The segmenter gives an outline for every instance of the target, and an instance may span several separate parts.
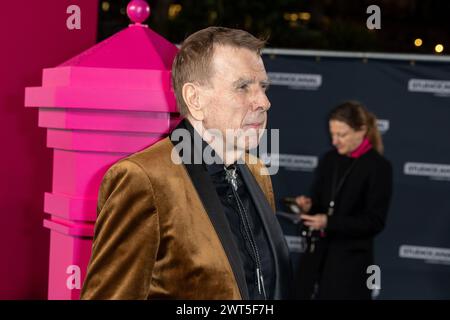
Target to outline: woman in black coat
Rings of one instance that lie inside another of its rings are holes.
[[[374,264],[373,238],[384,228],[392,191],[392,168],[390,162],[382,156],[383,150],[381,136],[377,128],[375,116],[367,111],[365,107],[356,102],[346,102],[332,110],[329,117],[329,127],[334,149],[325,154],[319,162],[311,192],[311,197],[299,196],[296,200],[303,213],[301,217],[305,226],[315,231],[318,240],[304,253],[300,262],[297,288],[300,299],[371,299],[371,291],[366,283],[369,277],[368,267]]]

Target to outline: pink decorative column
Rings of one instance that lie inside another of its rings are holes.
[[[26,87],[25,106],[39,108],[39,126],[47,128],[47,146],[54,150],[52,192],[45,194],[44,211],[49,214],[43,225],[51,231],[48,299],[78,299],[90,256],[95,221],[98,189],[105,171],[115,162],[160,140],[179,120],[170,81],[170,68],[178,48],[141,23],[148,17],[150,9],[144,0],[132,0],[127,8],[128,15],[134,23],[111,37],[55,68],[44,69],[42,87]]]

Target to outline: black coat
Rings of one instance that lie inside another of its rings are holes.
[[[315,283],[317,288],[316,299],[370,299],[372,293],[367,287],[366,281],[371,274],[367,274],[367,267],[374,264],[373,239],[384,227],[392,193],[392,166],[386,159],[373,149],[356,159],[340,155],[334,150],[327,153],[323,156],[315,173],[315,178],[311,192],[311,196],[313,203],[311,213],[326,213],[331,199],[333,185],[337,185],[346,172],[351,168],[344,183],[335,198],[335,208],[333,214],[328,217],[328,224],[325,230],[326,237],[320,239],[313,253],[304,253],[300,262],[297,289],[298,297],[302,299],[308,299],[313,295]]]

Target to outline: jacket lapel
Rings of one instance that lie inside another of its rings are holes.
[[[274,299],[289,299],[291,296],[291,270],[289,252],[280,226],[273,211],[264,195],[262,190],[247,166],[244,164],[238,164],[239,169],[255,205],[256,209],[260,216],[271,248],[274,261],[276,276]]]
[[[203,164],[195,164],[194,159],[201,159],[201,146],[200,149],[195,148],[193,141],[193,135],[198,133],[193,132],[194,128],[188,128],[184,123],[185,120],[178,125],[176,129],[183,129],[189,131],[191,138],[191,158],[189,163],[183,161],[183,163],[203,205],[221,242],[232,269],[243,300],[249,299],[248,290],[246,283],[244,272],[238,249],[232,237],[232,233],[221,203],[215,188],[207,171]],[[171,133],[170,138],[175,147],[181,141],[174,141]]]

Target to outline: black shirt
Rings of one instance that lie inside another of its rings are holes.
[[[231,184],[226,179],[226,174],[223,164],[213,164],[209,165],[205,165],[211,177],[223,207],[226,216],[233,234],[233,238],[238,248],[244,271],[250,299],[264,299],[263,295],[259,293],[256,280],[256,268],[250,243],[246,238],[242,219],[240,218],[239,214],[237,201],[233,193]],[[275,283],[275,274],[273,258],[264,227],[252,199],[246,186],[241,177],[238,166],[236,166],[237,179],[238,185],[237,193],[242,202],[245,209],[248,214],[249,222],[260,257],[266,295],[268,299],[273,299],[273,295]]]
[[[232,186],[226,179],[226,174],[224,164],[220,163],[207,164],[202,161],[205,168],[208,172],[215,187],[223,208],[232,233],[232,237],[239,251],[239,254],[245,275],[249,299],[253,300],[264,299],[264,295],[259,293],[256,274],[256,270],[253,252],[250,244],[245,235],[243,223],[240,217],[237,201],[233,194]],[[264,282],[264,287],[267,299],[273,299],[275,288],[275,265],[268,238],[259,214],[256,208],[250,193],[241,176],[239,170],[239,166],[231,165],[236,168],[238,186],[237,193],[246,211],[250,226],[259,254]],[[189,132],[194,135],[199,135],[190,123],[185,120],[184,123]],[[207,142],[198,137],[202,143],[201,149],[202,155],[209,146]],[[215,150],[208,150],[215,160]]]

